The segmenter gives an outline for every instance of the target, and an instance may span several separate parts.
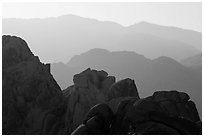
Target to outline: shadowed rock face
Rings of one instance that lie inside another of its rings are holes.
[[[116,83],[115,82],[115,77],[111,76],[108,76],[108,73],[104,71],[100,71],[92,70],[89,67],[88,69],[84,71],[79,74],[74,75],[73,79],[74,85],[69,87],[65,90],[63,92],[65,96],[66,96],[68,101],[66,119],[67,117],[66,123],[69,130],[69,133],[73,131],[78,125],[80,125],[85,117],[86,113],[95,105],[99,103],[107,103],[113,111],[114,113],[117,108],[117,104],[126,97],[135,97],[139,99],[139,96],[135,85],[133,80],[129,79],[125,79]],[[123,97],[122,99],[120,98]]]
[[[139,100],[132,99],[124,101],[122,101],[117,111],[116,115],[116,119],[114,123],[113,124],[112,134],[145,134],[149,132],[151,130],[153,131],[154,126],[152,125],[158,126],[157,128],[163,130],[161,129],[165,126],[170,127],[174,129],[174,130],[177,129],[181,132],[175,132],[175,134],[198,134],[199,133],[196,129],[194,133],[194,131],[188,131],[188,126],[191,126],[191,124],[184,125],[185,121],[189,121],[195,124],[200,121],[200,119],[196,108],[194,103],[192,102],[187,94],[183,92],[171,91],[158,91],[160,92],[155,92],[153,95],[143,99]],[[161,133],[157,131],[157,135]],[[131,129],[133,133],[130,133]],[[143,127],[144,129],[140,128]],[[182,119],[184,120],[179,120]]]
[[[26,61],[34,60],[35,58],[33,54],[28,47],[25,41],[20,38],[13,36],[14,37],[8,36],[3,36],[2,39],[2,59],[3,57],[2,63],[2,67],[5,68],[10,66],[15,65],[21,62]]]
[[[97,105],[92,108],[88,113],[83,124],[78,127],[72,134],[104,134],[121,135],[134,134],[139,135],[143,134],[150,135],[154,134],[158,135],[194,135],[201,134],[202,132],[201,122],[196,108],[193,102],[189,100],[189,96],[185,92],[169,91],[161,91],[153,93],[153,95],[143,99],[138,100],[137,98],[133,98],[124,100],[120,102],[119,106],[115,115],[109,110],[111,110],[108,105],[104,104]]]
[[[147,58],[134,52],[126,51],[115,51],[111,52],[103,49],[93,49],[83,53],[79,55],[75,56],[69,61],[67,65],[60,65],[52,66],[52,73],[55,78],[59,84],[63,89],[68,85],[69,82],[71,86],[72,76],[76,73],[78,73],[85,69],[89,67],[107,71],[109,75],[110,74],[116,77],[117,80],[121,80],[125,78],[130,78],[135,80],[137,84],[137,88],[140,92],[139,93],[140,97],[146,97],[152,94],[157,90],[175,90],[184,91],[190,95],[192,100],[194,100],[198,109],[200,116],[202,116],[202,71],[202,66],[198,66],[191,68],[185,67],[175,60],[172,59],[165,56],[160,57],[153,60]],[[62,83],[66,83],[68,84],[66,86],[62,86]],[[62,71],[66,76],[62,75]]]
[[[143,99],[140,99],[134,80],[128,78],[117,82],[114,76],[108,76],[107,72],[88,69],[78,74],[74,75],[73,80],[75,84],[62,91],[50,73],[50,65],[41,63],[37,56],[33,55],[25,41],[20,38],[12,36],[3,36],[2,39],[2,121],[2,128],[3,134],[70,134],[73,130],[77,128],[73,134],[201,134],[201,122],[195,105],[187,94],[183,92],[171,91],[163,91],[155,92],[153,95]]]
[[[139,100],[139,97],[137,89],[135,85],[134,80],[129,79],[129,78],[125,79],[124,79],[120,81],[119,81],[111,86],[110,90],[108,94],[108,96],[110,100],[114,98],[121,97],[138,97]]]
[[[34,56],[28,47],[25,41],[20,38],[12,36],[2,36],[2,75],[3,73],[2,82],[2,117],[3,121],[2,124],[3,134],[59,134],[61,129],[63,131],[63,115],[64,103],[62,94],[60,88],[55,81],[49,71],[49,65],[44,64],[39,61],[38,57]]]

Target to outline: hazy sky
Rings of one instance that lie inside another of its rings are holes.
[[[202,32],[202,4],[197,2],[195,3],[190,2],[186,3],[166,3],[168,2],[162,3],[131,3],[92,3],[88,2],[84,3],[69,3],[71,2],[63,3],[56,3],[52,2],[46,3],[21,3],[2,3],[3,18],[39,18],[52,17],[56,17],[61,15],[70,14],[78,15],[84,17],[93,18],[104,21],[104,20],[109,21],[113,21],[125,26],[131,25],[141,21],[145,21],[161,25],[174,26],[182,28],[195,30]]]

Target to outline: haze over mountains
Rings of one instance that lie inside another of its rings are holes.
[[[145,22],[138,23],[128,27],[124,27],[116,23],[107,21],[97,21],[99,20],[85,18],[73,15],[66,15],[55,18],[35,19],[3,19],[2,23],[3,27],[2,28],[3,34],[16,35],[25,39],[29,43],[30,47],[34,54],[39,56],[42,62],[52,62],[51,72],[59,85],[60,85],[63,90],[72,84],[73,75],[82,71],[88,68],[107,71],[111,75],[116,76],[117,80],[125,78],[131,78],[135,80],[141,97],[144,97],[157,90],[178,90],[187,92],[195,102],[201,115],[202,89],[202,62],[196,69],[192,69],[191,65],[185,65],[185,62],[189,62],[193,56],[201,53],[202,45],[202,33],[190,30],[186,30],[174,27],[161,26]],[[64,62],[62,63],[52,63],[54,62]]]
[[[195,100],[196,104],[201,104],[202,98],[200,95],[202,94],[202,66],[200,66],[200,69],[193,69],[186,67],[182,65],[178,62],[168,57],[163,56],[152,60],[145,57],[134,52],[125,51],[117,52],[111,52],[107,50],[101,49],[94,49],[89,51],[88,51],[79,55],[74,56],[67,64],[60,63],[56,63],[52,64],[51,71],[61,88],[64,89],[68,86],[72,84],[72,76],[75,74],[80,72],[89,67],[94,69],[101,70],[107,70],[110,75],[116,76],[117,80],[120,80],[126,78],[130,78],[134,79],[140,92],[140,96],[143,97],[147,96],[151,91],[162,90],[166,90],[168,89],[184,91],[191,95],[192,99]],[[199,111],[201,110],[201,106],[198,105]]]
[[[39,61],[39,57],[33,54],[25,40],[17,36],[4,35],[2,38],[2,134],[7,135],[63,135],[76,134],[83,135],[87,134],[96,135],[108,135],[153,134],[182,134],[186,135],[191,134],[202,134],[202,122],[196,109],[200,107],[194,104],[194,100],[198,101],[199,98],[191,98],[197,93],[194,89],[193,95],[188,91],[184,92],[175,90],[155,91],[150,91],[148,97],[141,98],[142,90],[138,91],[135,80],[128,78],[116,82],[115,76],[110,76],[106,71],[102,70],[87,69],[80,73],[73,75],[74,84],[62,91],[50,72],[50,64],[45,64]],[[94,62],[92,57],[88,60],[84,60],[95,55],[99,55],[105,67],[104,62],[112,63],[112,66],[124,67],[121,65],[130,65],[123,59],[128,59],[133,63],[134,58],[140,71],[143,66],[150,67],[155,64],[158,70],[168,69],[164,67],[172,64],[174,69],[167,68],[172,72],[176,70],[174,66],[182,70],[182,66],[172,59],[165,57],[161,57],[152,61],[150,66],[151,60],[133,52],[111,52],[101,49],[95,49],[78,56],[73,57],[73,62],[70,62],[69,65],[78,66],[86,64],[79,62],[83,60],[89,65]],[[113,57],[108,61],[103,61],[108,57]],[[101,63],[95,62],[97,66],[101,66]],[[166,76],[162,70],[159,74]],[[121,64],[118,60],[114,62],[116,58],[121,60]],[[169,78],[163,77],[164,81]],[[127,69],[123,71],[125,73]]]
[[[202,66],[202,53],[197,54],[195,55],[182,60],[181,63],[182,64],[185,66],[189,67],[196,68],[200,66]]]
[[[34,19],[3,19],[2,23],[3,27],[3,34],[8,34],[20,36],[24,38],[28,41],[33,52],[41,57],[41,60],[45,62],[66,62],[73,56],[87,51],[94,48],[101,48],[106,49],[112,51],[120,51],[125,50],[130,51],[134,51],[145,56],[145,57],[153,59],[162,56],[166,56],[170,57],[179,61],[188,57],[192,56],[201,52],[202,42],[202,36],[200,32],[190,30],[186,30],[174,27],[161,26],[145,22],[138,23],[134,25],[128,27],[124,27],[116,23],[107,21],[97,21],[99,20],[85,18],[73,15],[65,15],[56,18]]]

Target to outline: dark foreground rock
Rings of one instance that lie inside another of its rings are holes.
[[[162,91],[158,92],[155,92],[152,96],[139,100],[136,98],[127,99],[122,101],[119,106],[115,115],[108,109],[109,105],[98,105],[93,107],[89,112],[82,125],[81,125],[71,134],[92,134],[92,135],[96,134],[125,135],[131,134],[140,135],[198,135],[202,134],[202,129],[201,122],[199,118],[197,110],[193,102],[189,100],[189,96],[183,92],[171,91]],[[104,124],[109,122],[109,125]],[[101,115],[101,113],[105,114],[107,115]]]
[[[55,81],[50,73],[50,68],[49,64],[44,64],[39,61],[38,57],[33,55],[33,54],[28,47],[25,41],[20,38],[12,36],[3,36],[2,39],[2,126],[3,134],[60,134],[64,127],[63,120],[63,116],[65,109],[64,104],[64,98],[60,88]]]
[[[64,94],[67,98],[68,102],[66,116],[66,126],[68,130],[67,134],[68,133],[71,133],[74,129],[82,123],[85,116],[90,109],[95,105],[99,103],[108,103],[111,108],[112,109],[116,110],[117,108],[117,104],[122,100],[121,97],[125,98],[126,97],[135,97],[139,99],[139,97],[136,86],[135,85],[133,80],[129,79],[125,79],[121,81],[115,83],[115,77],[113,76],[108,76],[108,73],[104,71],[100,71],[92,70],[89,67],[88,69],[84,71],[79,74],[74,75],[73,79],[74,83],[74,84],[63,91]],[[117,100],[113,103],[112,99]]]
[[[12,36],[3,36],[2,39],[2,134],[32,134],[30,135],[39,134],[94,134],[110,134],[114,135],[129,134],[201,134],[201,127],[202,123],[199,117],[195,104],[186,93],[175,91],[162,91],[156,92],[151,96],[141,99],[136,86],[134,80],[127,78],[117,82],[114,76],[109,76],[107,72],[88,69],[78,74],[74,75],[73,79],[74,85],[70,86],[66,89],[62,91],[50,73],[50,65],[41,63],[38,57],[33,54],[24,40],[20,38]]]

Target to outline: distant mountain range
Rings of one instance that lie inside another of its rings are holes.
[[[80,55],[74,56],[67,64],[59,63],[53,65],[52,72],[57,78],[58,83],[66,79],[66,77],[73,78],[74,84],[69,86],[63,91],[50,73],[50,64],[45,64],[40,61],[39,57],[34,55],[25,40],[16,36],[4,35],[2,38],[2,135],[70,135],[84,135],[88,134],[93,135],[119,135],[164,134],[172,135],[182,134],[186,135],[191,134],[199,135],[202,134],[202,121],[198,113],[202,116],[201,109],[201,75],[196,75],[193,69],[189,69],[171,58],[163,56],[156,59],[151,60],[141,55],[128,51],[112,52],[102,49],[94,49]],[[104,70],[85,69],[88,67],[106,69],[113,74],[117,74],[117,80],[122,77],[122,80],[116,81],[116,76],[111,76]],[[77,71],[82,69],[84,70],[79,73]],[[150,87],[154,88],[151,91]],[[132,78],[126,77],[131,76]]]
[[[202,53],[197,54],[195,55],[182,60],[181,59],[181,64],[183,64],[185,66],[195,68],[202,66]]]
[[[66,64],[60,63],[53,63],[51,68],[51,72],[58,83],[62,89],[64,89],[72,84],[72,77],[73,75],[82,71],[90,67],[91,68],[99,70],[105,70],[111,75],[116,76],[117,80],[127,78],[131,78],[135,80],[138,89],[141,97],[144,97],[152,93],[152,91],[169,90],[169,89],[174,90],[184,91],[188,93],[195,102],[197,104],[199,112],[201,112],[202,92],[202,69],[196,70],[190,68],[182,65],[175,60],[168,57],[163,56],[152,60],[145,57],[134,52],[125,51],[115,52],[111,52],[107,50],[103,49],[93,49],[86,52],[76,56],[72,57],[70,61]],[[199,67],[202,68],[202,66]]]
[[[201,52],[202,42],[202,33],[190,30],[186,30],[179,28],[174,27],[162,26],[157,25],[146,22],[142,22],[132,25],[128,27],[124,27],[116,23],[107,21],[97,21],[99,20],[85,18],[73,15],[66,15],[55,18],[35,19],[2,19],[2,28],[3,34],[17,35],[25,39],[30,43],[30,47],[35,54],[41,57],[44,62],[65,62],[73,56],[94,48],[102,48],[107,49],[111,51],[124,51],[122,50],[134,51],[147,57],[153,59],[161,56],[165,56],[170,57],[179,61],[199,53]]]
[[[116,23],[107,21],[97,21],[99,20],[85,18],[73,15],[66,15],[55,18],[35,19],[2,19],[2,30],[3,34],[16,35],[23,38],[29,43],[29,47],[35,55],[39,56],[42,62],[64,62],[62,63],[52,63],[51,71],[59,85],[64,89],[72,84],[73,75],[82,71],[88,68],[107,71],[109,75],[116,76],[117,80],[125,78],[131,78],[135,80],[141,97],[144,97],[151,94],[151,92],[158,90],[174,90],[184,91],[188,93],[197,105],[198,109],[201,115],[202,89],[202,33],[190,30],[185,30],[177,27],[161,26],[146,22],[142,22],[126,27],[120,25]]]

